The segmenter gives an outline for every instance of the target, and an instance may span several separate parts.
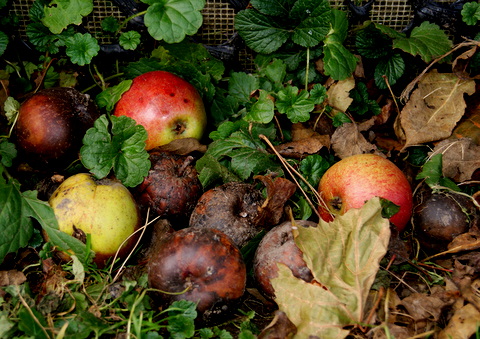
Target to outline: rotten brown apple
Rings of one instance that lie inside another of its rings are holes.
[[[166,236],[162,243],[158,244],[147,265],[148,271],[148,279],[150,287],[163,291],[156,294],[154,300],[161,305],[167,305],[176,300],[189,300],[197,303],[197,309],[203,321],[208,322],[220,319],[234,309],[236,303],[244,294],[246,282],[246,267],[241,254],[239,250],[227,235],[215,229],[184,228]]]
[[[15,127],[15,133],[17,148],[27,157],[28,161],[44,164],[62,164],[76,159],[85,133],[93,124],[100,114],[95,105],[88,95],[84,94],[73,88],[63,87],[58,87],[41,90],[32,95],[20,105],[18,120]]]

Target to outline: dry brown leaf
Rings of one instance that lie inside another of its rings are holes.
[[[287,338],[291,338],[295,335],[297,331],[296,327],[288,318],[284,312],[277,310],[274,313],[274,317],[269,325],[264,329],[262,331],[258,336],[259,339],[268,339]]]
[[[477,45],[473,45],[475,46],[472,46],[466,51],[460,55],[453,61],[452,66],[453,73],[454,73],[459,77],[466,79],[479,79],[480,75],[478,75],[474,77],[470,77],[470,75],[466,70],[474,54],[476,53],[479,46]]]
[[[450,73],[439,73],[435,70],[426,74],[423,79],[419,82],[418,87],[413,93],[411,97],[402,110],[398,118],[399,124],[396,125],[396,133],[399,138],[405,136],[405,147],[435,141],[442,140],[450,136],[457,123],[462,117],[465,111],[466,104],[463,96],[465,93],[470,95],[474,93],[475,89],[475,84],[473,80],[462,80]]]
[[[438,296],[434,295],[428,295],[424,293],[414,293],[407,297],[402,300],[402,305],[407,311],[410,316],[414,319],[417,324],[420,322],[426,322],[431,321],[436,322],[439,320],[443,310],[446,306],[451,305],[451,302],[446,301]]]
[[[332,112],[332,115],[339,111],[342,112],[346,112],[353,100],[349,95],[350,91],[355,87],[355,81],[353,77],[351,77],[344,80],[339,81],[335,83],[330,86],[327,92],[328,99],[328,105],[334,108]]]
[[[26,280],[26,276],[21,271],[15,270],[9,270],[7,271],[0,271],[0,286],[19,285],[23,284]]]
[[[438,339],[463,338],[469,338],[474,335],[478,327],[478,323],[480,318],[480,311],[475,308],[472,304],[467,304],[455,312],[448,324],[438,335]]]
[[[277,152],[281,155],[288,158],[295,158],[299,159],[309,155],[318,153],[323,147],[329,147],[330,141],[330,137],[327,135],[317,135],[306,139],[302,139],[278,145],[274,147]]]
[[[364,136],[360,133],[361,131],[360,127],[354,123],[346,123],[339,127],[338,127],[332,136],[331,142],[331,146],[337,156],[342,159],[352,155],[366,153],[375,153],[381,155],[381,152],[377,152],[377,147],[373,144],[367,141]]]
[[[443,175],[458,182],[469,180],[472,178],[472,174],[480,167],[480,146],[476,145],[470,138],[463,138],[461,139],[447,139],[440,142],[436,145],[433,151],[433,155],[441,153],[442,155],[443,168],[442,169]]]

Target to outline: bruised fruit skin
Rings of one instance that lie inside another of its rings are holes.
[[[260,191],[256,189],[253,185],[239,182],[230,182],[209,190],[202,194],[190,217],[190,227],[205,228],[212,228],[220,230],[230,237],[236,245],[240,248],[246,244],[262,230],[257,224],[256,219],[260,208],[264,200]]]
[[[117,250],[121,247],[119,254],[121,257],[129,252],[135,243],[136,237],[128,238],[140,227],[141,221],[139,210],[135,201],[129,190],[119,182],[110,179],[94,180],[90,174],[80,173],[67,178],[56,190],[49,199],[49,203],[55,214],[60,230],[68,234],[77,236],[81,234],[80,240],[85,240],[86,234],[91,234],[91,248],[96,254],[94,260],[99,266],[103,266],[106,260],[116,254]],[[123,242],[129,238],[122,247]]]
[[[374,197],[379,197],[390,201],[399,206],[399,211],[390,218],[390,222],[396,226],[398,230],[402,231],[410,220],[412,214],[413,200],[411,186],[403,172],[391,161],[375,154],[360,154],[344,158],[330,167],[321,178],[318,190],[328,209],[320,204],[319,210],[322,220],[331,221],[335,215],[342,215],[351,208],[361,208],[366,201]]]
[[[201,97],[195,87],[183,79],[171,73],[164,71],[151,71],[136,77],[133,81],[130,89],[125,92],[117,103],[113,115],[120,116],[124,115],[133,119],[145,128],[148,134],[146,145],[147,150],[166,144],[176,139],[187,138],[201,139],[205,129],[207,120],[205,108]]]
[[[423,247],[439,251],[447,249],[448,244],[457,236],[468,231],[470,227],[470,219],[473,219],[473,213],[469,213],[467,209],[474,210],[475,208],[469,198],[464,196],[452,193],[433,193],[414,208],[413,220],[416,234]]]
[[[177,293],[184,291],[186,293],[176,294],[158,293],[155,300],[161,304],[167,305],[176,300],[186,300],[197,302],[197,310],[202,315],[202,319],[207,322],[221,315],[225,315],[237,308],[233,306],[244,294],[246,282],[246,267],[240,252],[228,236],[217,230],[184,228],[168,236],[151,256],[150,260],[147,265],[148,269],[148,279],[150,287],[163,291]]]
[[[292,272],[294,276],[307,282],[311,282],[314,278],[312,273],[303,259],[303,254],[295,243],[292,230],[292,226],[299,227],[317,227],[314,222],[302,220],[297,220],[293,223],[288,221],[276,226],[264,235],[256,250],[253,262],[254,276],[260,291],[266,296],[272,299],[276,296],[271,281],[278,276],[278,263],[286,265]]]
[[[194,158],[190,156],[186,156],[178,155],[166,152],[150,152],[151,168],[147,176],[141,184],[136,187],[134,194],[138,203],[145,212],[149,207],[153,214],[163,217],[189,217],[199,198],[202,192],[202,187],[198,178],[198,174],[194,166]]]
[[[91,127],[100,114],[90,97],[72,88],[59,87],[41,90],[31,96],[20,106],[18,119],[15,128],[16,139],[19,150],[27,154],[30,159],[44,163],[52,163],[59,162],[65,158],[65,161],[72,161],[77,157],[85,132]]]

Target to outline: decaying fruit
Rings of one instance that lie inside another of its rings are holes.
[[[263,199],[261,192],[253,185],[240,182],[230,182],[206,191],[200,198],[190,218],[190,227],[203,228],[212,228],[220,230],[230,237],[237,246],[241,248],[250,240],[262,230],[256,221]]]
[[[467,197],[453,192],[445,193],[431,193],[423,199],[414,209],[413,216],[413,222],[416,234],[423,247],[427,249],[442,251],[446,249],[448,244],[457,236],[468,231],[472,223],[476,218],[476,209],[471,200]]]
[[[165,218],[188,219],[202,192],[202,187],[198,178],[198,174],[194,166],[194,157],[179,155],[167,152],[150,152],[151,168],[148,175],[140,185],[136,187],[134,194],[142,210],[146,212],[149,207],[151,215],[160,216]]]
[[[274,227],[263,237],[255,253],[253,264],[255,281],[257,282],[260,291],[266,296],[270,298],[275,298],[275,292],[271,283],[271,279],[278,277],[278,263],[286,265],[292,272],[295,277],[302,279],[307,282],[311,282],[314,278],[311,271],[307,266],[303,258],[303,254],[294,241],[292,227],[317,227],[314,222],[302,220],[297,220],[293,222],[288,221]]]
[[[239,249],[232,242],[230,238],[218,230],[194,228],[184,228],[166,236],[163,242],[157,246],[148,263],[148,280],[151,287],[167,293],[157,293],[155,300],[161,304],[167,305],[176,300],[186,300],[197,302],[197,310],[201,315],[201,319],[207,322],[218,319],[222,315],[226,315],[235,308],[234,304],[243,296],[246,283],[246,267]]]
[[[85,240],[87,234],[91,234],[91,247],[95,254],[94,260],[99,266],[103,266],[106,260],[115,255],[118,249],[120,258],[132,249],[136,239],[130,236],[141,226],[141,219],[138,207],[129,190],[118,181],[110,179],[95,180],[90,174],[80,173],[67,178],[56,190],[49,199],[49,203],[55,214],[60,230],[68,234],[73,235],[81,240]]]
[[[52,164],[75,160],[78,155],[84,133],[91,127],[100,114],[90,97],[72,88],[58,87],[38,91],[21,104],[15,130],[16,142],[19,150],[27,155],[29,160]]]

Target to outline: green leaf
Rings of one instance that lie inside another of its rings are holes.
[[[337,112],[333,117],[333,125],[334,127],[338,127],[344,124],[345,123],[350,123],[352,122],[350,118],[344,113],[342,112]]]
[[[480,20],[480,3],[472,1],[464,4],[462,9],[461,11],[462,19],[467,25],[471,25],[472,26],[477,24],[478,20]]]
[[[84,16],[86,16],[92,12],[93,8],[93,0],[53,0],[49,5],[44,8],[45,15],[42,19],[43,24],[49,28],[52,33],[57,34],[61,33],[69,24],[80,25]]]
[[[291,35],[291,32],[286,28],[282,27],[281,23],[277,22],[274,17],[270,17],[254,9],[246,9],[237,13],[234,19],[234,25],[235,29],[249,47],[258,53],[269,54],[279,49],[288,39]]]
[[[4,109],[5,115],[8,121],[9,126],[10,125],[15,121],[20,109],[20,103],[12,97],[9,96],[5,101],[4,105]]]
[[[7,167],[11,167],[12,165],[12,161],[17,155],[17,151],[14,144],[5,139],[0,139],[0,162],[3,166]]]
[[[325,158],[317,154],[309,155],[300,162],[299,170],[302,175],[308,182],[312,186],[316,188],[320,181],[320,179],[326,171],[331,165]],[[308,191],[309,189],[306,184],[301,181],[301,184],[304,189]]]
[[[308,283],[301,279],[294,277],[291,271],[285,265],[279,264],[279,275],[271,281],[277,295],[275,300],[279,307],[297,327],[296,337],[304,337],[315,336],[321,338],[344,338],[350,332],[343,327],[361,324],[366,314],[366,304],[369,293],[379,268],[380,261],[386,254],[390,237],[389,221],[382,217],[379,198],[372,198],[360,209],[351,209],[342,216],[338,216],[330,223],[322,221],[315,227],[298,227],[298,232],[294,238],[295,242],[303,254],[303,259],[311,270],[316,283]]]
[[[314,47],[321,43],[330,31],[331,13],[329,2],[326,0],[297,0],[290,13],[290,16],[293,20],[293,22],[299,22],[294,29],[294,33],[292,37],[293,42],[304,47]]]
[[[351,90],[349,96],[354,100],[351,104],[348,109],[352,112],[354,112],[360,115],[364,115],[365,113],[370,112],[374,115],[379,115],[381,110],[380,107],[376,101],[369,98],[369,94],[368,93],[366,84],[362,82],[356,83],[356,87]]]
[[[135,50],[140,43],[141,41],[141,34],[135,31],[128,31],[123,33],[122,33],[119,38],[119,42],[120,46],[127,50]]]
[[[295,207],[293,209],[294,215],[296,219],[303,220],[308,220],[311,216],[313,213],[313,211],[310,205],[304,196],[300,196],[300,197],[296,203]]]
[[[28,310],[23,306],[18,313],[19,320],[18,324],[19,330],[23,331],[25,334],[34,338],[43,339],[48,339],[50,334],[44,330],[48,327],[46,320],[36,309],[31,308]]]
[[[119,31],[120,25],[117,19],[118,18],[116,18],[112,16],[107,16],[109,17],[105,17],[101,22],[101,24],[102,30],[103,30],[107,32],[113,33],[117,32],[118,29]]]
[[[276,107],[280,113],[286,114],[290,121],[294,123],[307,121],[310,117],[310,113],[314,110],[314,104],[313,100],[309,99],[309,91],[299,91],[298,87],[292,86],[287,86],[286,88],[277,93],[278,98],[275,103]]]
[[[391,38],[384,34],[377,28],[372,23],[363,29],[358,32],[355,38],[355,45],[357,49],[359,54],[367,58],[375,59],[387,57],[391,52],[393,48],[393,43]]]
[[[258,123],[262,123],[266,124],[272,121],[274,116],[274,107],[275,105],[272,99],[269,97],[267,92],[260,90],[259,93],[260,94],[258,100],[249,108],[248,113],[243,117],[246,121]]]
[[[337,42],[326,42],[324,49],[324,62],[325,74],[331,76],[335,80],[343,80],[352,75],[352,74],[356,67],[358,59],[347,49],[341,44]]]
[[[196,169],[199,174],[198,177],[201,183],[204,188],[208,187],[218,180],[220,180],[224,183],[238,181],[240,181],[240,179],[237,175],[233,173],[225,166],[220,163],[216,158],[211,155],[207,153],[202,156],[201,158],[196,161]]]
[[[150,35],[157,40],[163,40],[168,43],[175,43],[183,41],[186,35],[195,35],[203,22],[203,18],[201,12],[205,4],[205,0],[141,0],[150,5],[144,17],[144,21]]]
[[[449,188],[455,191],[460,191],[459,187],[449,178],[443,176],[443,155],[440,153],[431,157],[423,166],[421,172],[417,174],[416,179],[425,179],[425,183],[432,188],[437,188],[437,186],[441,186]]]
[[[380,198],[380,202],[382,207],[382,217],[387,219],[399,212],[400,208],[400,206],[395,204],[389,200],[382,198]]]
[[[145,149],[145,142],[147,138],[147,133],[144,127],[136,124],[134,120],[125,116],[111,116],[111,126],[107,116],[103,115],[95,121],[94,126],[87,131],[83,139],[83,145],[80,151],[80,157],[83,164],[93,174],[98,178],[105,178],[113,168],[116,177],[127,187],[134,187],[141,183],[147,175],[151,165],[148,153]]]
[[[287,17],[291,11],[292,7],[296,0],[252,0],[251,5],[256,9],[262,13],[266,15],[278,17]]]
[[[391,57],[387,59],[383,59],[379,60],[375,68],[374,77],[376,85],[381,89],[387,89],[388,87],[384,78],[385,75],[390,86],[395,85],[398,79],[404,74],[405,68],[405,63],[403,57],[398,53],[394,53]]]
[[[3,55],[8,45],[9,40],[7,34],[6,34],[2,31],[0,31],[0,56]]]
[[[284,80],[287,74],[286,70],[287,66],[283,60],[277,59],[275,59],[265,67],[265,74],[269,80],[275,83],[281,84]]]
[[[96,102],[99,108],[105,108],[109,112],[113,110],[115,105],[121,97],[126,91],[130,89],[133,80],[124,80],[116,85],[108,88],[103,91],[96,96]]]
[[[411,33],[410,37],[398,38],[393,41],[393,47],[398,48],[414,56],[419,55],[426,64],[435,58],[448,52],[452,47],[452,43],[444,31],[437,25],[428,22],[424,22],[419,26],[414,28]]]
[[[328,96],[327,94],[327,90],[323,85],[319,84],[315,84],[313,88],[310,91],[310,99],[312,99],[315,105],[316,104],[320,104],[324,103]]]
[[[238,99],[240,103],[245,103],[249,101],[252,93],[259,88],[259,79],[253,75],[242,72],[233,72],[230,77],[229,85],[229,94]]]
[[[93,57],[97,55],[100,49],[100,47],[97,40],[88,33],[83,34],[77,33],[71,37],[66,40],[66,53],[70,58],[72,63],[77,64],[83,66],[90,63]]]

